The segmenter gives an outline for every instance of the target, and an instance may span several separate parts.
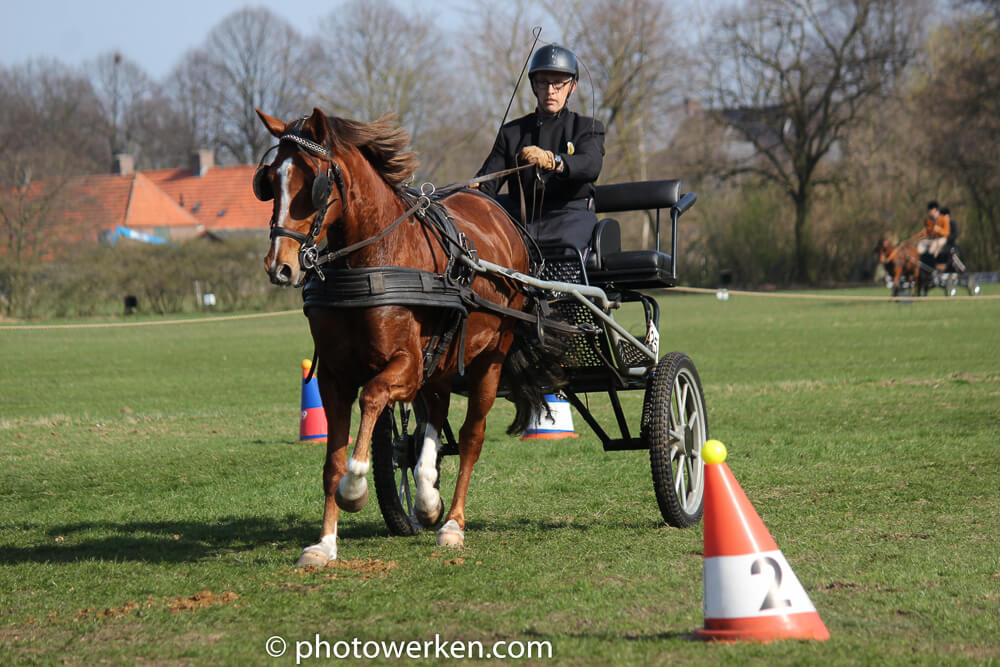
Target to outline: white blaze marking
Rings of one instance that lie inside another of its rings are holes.
[[[291,199],[288,185],[289,179],[289,173],[292,167],[292,158],[290,157],[285,159],[277,169],[280,179],[280,206],[275,223],[275,227],[284,227],[286,222],[290,216],[289,209]],[[282,236],[275,236],[272,242],[272,256],[274,259],[271,269],[276,268],[278,260],[278,248]]]

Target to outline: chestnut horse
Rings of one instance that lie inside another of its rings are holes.
[[[469,308],[464,335],[455,336],[430,368],[425,368],[426,350],[438,340],[442,318],[454,316],[454,311],[416,305],[384,305],[357,307],[310,307],[307,302],[307,316],[318,359],[317,379],[328,422],[328,441],[323,476],[325,506],[319,542],[304,549],[297,564],[320,566],[337,557],[338,508],[358,512],[367,502],[372,432],[381,413],[396,402],[424,401],[427,423],[414,474],[416,482],[415,514],[424,527],[439,523],[445,508],[437,488],[437,459],[455,373],[465,368],[469,407],[459,433],[459,470],[452,503],[436,538],[440,546],[461,546],[464,542],[466,496],[474,466],[482,450],[487,414],[495,402],[502,369],[518,414],[512,427],[524,424],[533,406],[545,403],[538,363],[530,363],[532,342],[517,319],[496,310]],[[440,275],[446,272],[450,258],[426,223],[411,213],[413,200],[403,200],[404,183],[417,169],[416,154],[405,151],[410,137],[388,116],[369,123],[329,117],[316,108],[310,116],[287,123],[256,110],[266,129],[279,140],[273,162],[259,167],[253,185],[259,199],[273,199],[270,245],[264,264],[271,281],[280,286],[302,287],[320,255],[313,243],[326,242],[327,251],[339,256],[325,282],[373,267],[406,267]],[[497,203],[474,190],[458,190],[444,201],[456,227],[480,258],[527,274],[530,255],[515,224]],[[493,274],[475,273],[467,287],[485,302],[521,312],[532,303],[513,281]],[[353,402],[360,391],[361,417],[351,460],[346,455]]]
[[[908,278],[910,283],[919,295],[921,287],[920,280],[920,264],[918,252],[913,244],[904,242],[895,247],[887,237],[883,236],[879,240],[874,251],[887,272],[893,279],[892,297],[898,296],[901,290],[902,278]]]

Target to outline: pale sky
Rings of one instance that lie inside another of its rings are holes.
[[[154,79],[162,80],[189,49],[199,46],[212,28],[231,12],[246,6],[265,6],[283,18],[304,34],[314,35],[318,21],[340,3],[332,0],[290,0],[255,2],[243,0],[0,0],[0,64],[6,67],[23,64],[31,58],[40,56],[56,58],[68,66],[80,66],[104,53],[117,50],[140,66]],[[456,13],[446,8],[454,3],[425,0],[404,5],[421,7],[427,13],[437,15],[447,23],[457,21]]]

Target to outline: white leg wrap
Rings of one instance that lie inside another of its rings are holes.
[[[366,476],[370,468],[370,462],[359,462],[351,458],[348,463],[348,471],[341,480],[338,485],[338,491],[341,497],[351,500],[356,500],[362,497],[367,490],[367,481]]]
[[[370,461],[361,462],[351,458],[348,462],[348,473],[354,476],[365,478],[370,470]]]
[[[417,511],[427,512],[436,511],[440,503],[440,493],[434,486],[437,479],[437,470],[436,465],[437,457],[440,446],[440,436],[436,429],[429,425],[426,428],[424,440],[419,459],[414,474],[417,489],[415,503]]]

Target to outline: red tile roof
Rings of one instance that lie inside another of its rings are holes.
[[[137,172],[126,176],[110,174],[84,176],[70,181],[53,201],[50,219],[56,222],[50,228],[65,240],[96,241],[102,233],[113,232],[118,225],[178,240],[191,237],[206,231],[221,231],[266,230],[270,219],[271,203],[257,201],[250,188],[254,165],[212,167],[204,176],[196,176],[190,169],[166,169]],[[45,183],[36,182],[31,189],[40,194],[46,191]]]
[[[251,182],[255,167],[250,164],[224,167],[213,167],[203,176],[197,176],[189,169],[170,169],[146,171],[142,173],[181,208],[199,220],[207,230],[266,230],[271,214],[271,203],[257,201],[252,192]]]

